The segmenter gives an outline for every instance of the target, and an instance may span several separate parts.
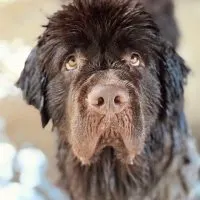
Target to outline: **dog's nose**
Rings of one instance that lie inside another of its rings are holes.
[[[129,101],[129,97],[128,93],[125,88],[120,88],[116,86],[110,85],[98,85],[94,87],[88,95],[88,102],[92,109],[94,109],[98,112],[103,114],[112,113],[118,113],[122,111],[124,107],[128,102]]]

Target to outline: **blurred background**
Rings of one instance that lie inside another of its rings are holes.
[[[46,128],[42,130],[41,126],[39,113],[32,107],[27,105],[22,99],[20,91],[13,86],[24,66],[24,62],[28,55],[32,47],[36,42],[38,36],[42,31],[41,25],[46,23],[46,17],[58,9],[62,1],[58,0],[0,0],[0,124],[3,128],[0,127],[0,131],[4,132],[4,135],[0,134],[0,142],[8,139],[18,148],[27,143],[33,144],[44,152],[48,156],[49,164],[48,175],[52,181],[56,180],[58,176],[55,165],[55,156],[56,142],[55,136],[51,131],[51,124]],[[176,16],[181,32],[181,39],[178,51],[184,58],[192,70],[189,79],[185,94],[186,103],[185,104],[187,117],[193,133],[200,143],[200,85],[200,4],[200,0],[174,0],[176,5]],[[4,153],[0,148],[0,158]]]

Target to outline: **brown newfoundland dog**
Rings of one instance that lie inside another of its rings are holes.
[[[43,128],[51,118],[58,137],[58,149],[57,156],[59,169],[61,173],[61,185],[68,193],[73,200],[149,200],[185,199],[189,189],[179,174],[180,169],[184,161],[187,165],[191,161],[184,156],[187,148],[186,142],[189,136],[183,110],[183,88],[189,70],[174,49],[177,43],[178,31],[174,19],[172,2],[168,0],[145,0],[139,3],[134,0],[74,0],[74,2],[66,6],[49,18],[49,22],[43,34],[39,37],[38,42],[28,58],[17,84],[22,90],[26,101],[40,110]],[[178,184],[178,188],[174,189]]]

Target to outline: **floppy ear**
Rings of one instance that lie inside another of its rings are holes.
[[[31,52],[27,59],[25,63],[25,67],[21,73],[20,77],[16,84],[16,86],[22,89],[23,95],[24,98],[29,105],[32,105],[40,111],[42,123],[42,126],[45,127],[49,121],[50,118],[46,107],[46,98],[45,98],[47,78],[45,75],[45,73],[41,70],[38,58],[38,49],[36,46]]]
[[[167,107],[167,112],[168,112],[174,107],[175,103],[179,102],[179,105],[183,99],[184,91],[184,86],[186,82],[187,76],[189,72],[189,69],[185,64],[184,60],[182,59],[171,45],[170,43],[164,42],[162,47],[163,49],[161,57],[160,70],[160,74],[162,89],[164,109],[166,110]]]

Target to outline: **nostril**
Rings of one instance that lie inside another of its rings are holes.
[[[104,103],[104,98],[103,97],[99,97],[98,100],[97,106],[102,106]]]
[[[191,162],[190,158],[186,155],[186,156],[183,157],[183,162],[185,165],[189,165]]]
[[[116,104],[120,104],[121,103],[121,99],[120,96],[116,96],[114,99],[114,103]]]

